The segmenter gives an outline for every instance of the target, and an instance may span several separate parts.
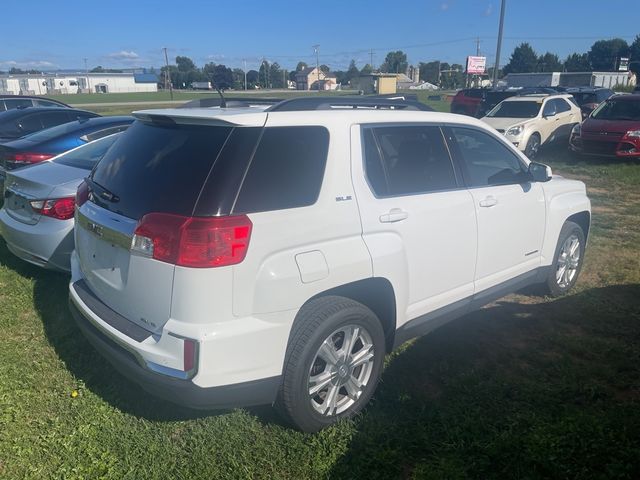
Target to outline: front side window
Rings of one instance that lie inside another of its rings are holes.
[[[396,126],[392,127],[383,127],[365,128],[363,132],[363,141],[365,161],[364,165],[368,181],[375,194],[380,197],[425,193],[457,188],[457,182],[452,163],[439,127],[433,126]]]
[[[557,106],[555,102],[555,100],[550,100],[545,103],[543,110],[543,116],[553,116],[557,114]]]
[[[556,108],[556,113],[562,113],[568,111],[572,110],[571,109],[570,105],[563,99],[558,98],[553,100],[555,102]]]
[[[514,152],[501,142],[489,134],[475,129],[459,127],[452,127],[453,138],[464,167],[466,183],[471,187],[481,187],[494,185],[515,184],[527,181],[527,173],[524,165]]]

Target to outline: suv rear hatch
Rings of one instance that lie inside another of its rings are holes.
[[[210,110],[207,118],[186,118],[190,113],[182,111],[184,118],[153,115],[143,112],[138,117],[145,120],[135,122],[108,152],[87,180],[88,200],[77,210],[75,236],[76,248],[82,273],[91,291],[112,310],[152,332],[159,333],[171,314],[171,299],[175,267],[174,263],[131,252],[134,233],[145,215],[155,213],[184,217],[226,215],[232,206],[224,203],[235,198],[235,188],[243,178],[243,158],[249,159],[251,150],[257,141],[261,128],[238,128],[230,122],[213,119]],[[201,197],[207,200],[207,212],[195,211]],[[267,114],[261,114],[254,120],[262,127]],[[216,178],[214,191],[211,193],[212,178]],[[202,110],[193,115],[204,117]]]

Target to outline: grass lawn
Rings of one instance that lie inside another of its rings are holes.
[[[593,227],[584,270],[574,293],[559,299],[514,294],[410,343],[388,358],[382,381],[370,406],[355,420],[341,423],[313,436],[288,429],[269,408],[220,412],[195,412],[153,398],[115,372],[84,340],[67,311],[67,276],[35,268],[14,258],[0,241],[0,478],[122,479],[179,478],[389,479],[394,478],[442,479],[481,478],[639,479],[640,469],[640,163],[591,160],[571,162],[563,152],[550,151],[540,158],[564,175],[585,180],[593,205]]]

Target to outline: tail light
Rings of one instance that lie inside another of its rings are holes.
[[[31,201],[30,204],[33,210],[41,215],[62,220],[67,220],[73,218],[75,209],[75,201],[73,197],[69,197],[65,198]]]
[[[51,158],[55,156],[54,154],[44,153],[22,152],[18,153],[10,153],[5,156],[6,161],[19,165],[26,165],[38,163],[42,162]]]
[[[243,261],[247,252],[253,224],[246,215],[223,217],[186,217],[177,215],[160,213],[149,213],[141,219],[135,230],[131,250],[161,261],[182,266],[200,268],[217,267],[237,264]]]
[[[79,186],[76,193],[75,200],[76,205],[78,208],[84,204],[88,200],[89,194],[89,187],[87,182],[83,180]]]

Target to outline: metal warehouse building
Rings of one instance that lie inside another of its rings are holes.
[[[568,87],[581,86],[602,87],[611,88],[617,85],[626,86],[631,85],[635,85],[635,78],[627,72],[542,72],[538,73],[510,73],[503,79],[509,87],[524,87],[563,86]]]
[[[20,74],[16,75],[6,74],[0,75],[0,94],[29,95],[92,93],[156,92],[157,88],[158,76],[154,73],[45,73],[41,74]]]

